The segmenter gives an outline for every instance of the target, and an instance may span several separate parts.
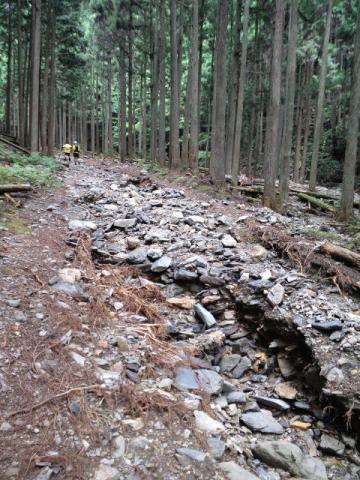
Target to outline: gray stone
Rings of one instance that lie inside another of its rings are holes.
[[[180,389],[191,390],[205,390],[208,394],[213,395],[219,394],[221,392],[223,384],[223,380],[221,376],[216,372],[211,370],[203,369],[194,370],[189,367],[178,367],[175,371],[175,386]]]
[[[82,288],[79,284],[75,283],[62,282],[58,282],[52,286],[52,289],[60,293],[64,293],[76,299],[79,299],[83,300],[87,299],[86,295]]]
[[[112,455],[114,459],[115,458],[117,459],[123,457],[125,453],[125,446],[126,446],[124,437],[120,436],[113,438],[113,444],[115,449]]]
[[[91,230],[95,231],[97,229],[97,225],[94,222],[82,220],[71,220],[68,225],[69,229],[72,230],[81,230],[79,229]]]
[[[196,427],[200,430],[211,435],[217,435],[223,432],[225,429],[224,425],[220,422],[214,419],[204,412],[197,410],[194,412]]]
[[[217,324],[216,320],[213,315],[200,304],[196,304],[194,308],[197,315],[203,322],[207,328],[210,328]]]
[[[118,470],[108,465],[102,464],[101,464],[96,471],[94,475],[94,480],[120,480],[120,474]]]
[[[53,474],[53,470],[49,467],[48,466],[46,467],[41,469],[40,473],[36,476],[34,480],[49,480]]]
[[[181,455],[185,456],[195,461],[202,462],[206,459],[207,455],[206,453],[195,449],[185,447],[181,447],[176,449],[176,452]]]
[[[266,406],[282,411],[287,411],[290,409],[290,405],[284,401],[279,399],[267,397],[259,396],[254,396],[254,399],[259,403]]]
[[[234,403],[238,404],[241,403],[246,403],[247,399],[246,400],[246,395],[244,392],[238,391],[233,391],[235,392],[231,392],[226,395],[226,400],[227,398],[228,403]]]
[[[121,218],[114,221],[114,227],[121,229],[127,229],[135,226],[137,222],[137,220],[136,218],[122,219]]]
[[[143,247],[139,247],[129,253],[127,257],[127,261],[131,264],[141,264],[147,261],[147,249]]]
[[[294,366],[287,357],[282,354],[277,355],[277,359],[280,371],[282,375],[285,379],[289,379],[295,376],[297,372],[295,367]]]
[[[324,464],[319,460],[308,455],[304,455],[298,446],[292,443],[284,441],[266,441],[264,442],[260,442],[253,447],[253,452],[255,456],[268,465],[276,468],[280,468],[291,473],[292,475],[311,480],[328,480]]]
[[[229,461],[231,462],[223,462],[219,464],[219,466],[225,473],[228,480],[261,480],[257,476],[251,473],[233,461]]]
[[[214,458],[218,460],[219,459],[224,455],[226,447],[226,445],[223,441],[218,438],[214,437],[208,437],[207,441],[209,448],[210,453]]]
[[[20,306],[21,302],[21,300],[19,299],[11,299],[7,301],[8,306],[15,308],[18,308]]]
[[[157,260],[158,259],[163,256],[163,251],[159,248],[150,248],[147,253],[147,256],[153,261]]]
[[[166,270],[170,267],[172,263],[172,259],[166,255],[161,257],[152,264],[151,269],[152,272],[158,273],[162,272]]]
[[[257,432],[279,434],[283,434],[284,430],[280,423],[266,410],[262,410],[259,412],[252,412],[246,413],[241,416],[241,421],[253,431]]]
[[[229,354],[231,355],[226,355],[222,357],[220,364],[220,369],[222,373],[229,372],[231,371],[237,366],[241,359],[241,356],[237,354]]]
[[[197,272],[195,272],[181,268],[174,271],[174,279],[178,281],[193,281],[197,280],[198,276]]]
[[[344,443],[343,443],[336,438],[331,436],[324,433],[321,437],[320,446],[319,444],[320,449],[327,453],[328,453],[341,456],[343,455],[345,451],[345,447]]]
[[[277,306],[281,304],[283,300],[285,294],[285,290],[283,286],[279,283],[273,286],[269,291],[267,297],[267,299],[272,306]]]
[[[235,247],[237,244],[237,242],[231,235],[227,234],[226,235],[225,234],[221,240],[221,244],[222,243],[224,247],[231,248]]]
[[[330,321],[321,322],[319,321],[315,321],[311,322],[312,327],[320,331],[327,332],[339,331],[342,330],[343,326],[341,321],[339,320],[332,320]]]
[[[205,283],[203,284],[215,287],[219,287],[225,285],[225,281],[223,278],[215,276],[204,274],[200,276],[200,282]]]
[[[23,311],[16,311],[14,317],[16,322],[23,323],[27,320],[27,318]]]
[[[232,372],[232,376],[237,379],[241,378],[250,368],[252,364],[250,359],[249,358],[245,356],[246,357],[242,357],[241,361],[239,363],[236,367]]]

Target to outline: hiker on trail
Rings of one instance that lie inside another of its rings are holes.
[[[72,146],[70,144],[66,143],[67,144],[64,144],[62,148],[63,150],[63,152],[67,161],[70,163],[71,155]]]
[[[72,147],[74,159],[74,163],[78,158],[79,160],[80,152],[80,146],[76,140],[75,140]]]

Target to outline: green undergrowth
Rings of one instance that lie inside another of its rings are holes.
[[[36,187],[49,187],[55,185],[55,174],[61,167],[58,161],[53,158],[35,153],[28,155],[22,154],[0,146],[0,184],[13,183],[29,183]]]
[[[335,242],[340,242],[344,239],[340,235],[334,232],[328,231],[324,231],[310,228],[304,231],[305,234],[314,238],[319,241],[323,240],[327,240]]]

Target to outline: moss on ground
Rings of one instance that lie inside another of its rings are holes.
[[[314,229],[308,229],[304,231],[305,234],[314,238],[317,240],[326,240],[338,242],[344,241],[343,240],[342,236],[334,232],[329,231],[325,231]]]
[[[62,168],[61,167],[60,163],[52,157],[45,156],[35,153],[28,155],[17,153],[10,149],[0,146],[0,184],[13,183],[29,183],[34,186],[39,187],[53,186],[56,183],[55,178],[55,173]]]

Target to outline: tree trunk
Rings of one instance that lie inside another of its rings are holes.
[[[280,199],[281,207],[284,202],[287,202],[289,193],[289,171],[292,147],[293,129],[294,107],[296,79],[296,57],[297,35],[297,30],[298,0],[291,0],[288,43],[287,75],[286,92],[286,100],[284,124],[283,145],[283,153],[280,172]]]
[[[166,156],[166,114],[165,110],[166,92],[165,61],[166,61],[165,54],[165,43],[166,39],[165,32],[165,2],[160,1],[160,20],[159,53],[159,93],[160,97],[159,112],[159,161],[162,166],[165,162]]]
[[[126,88],[125,61],[124,44],[120,43],[119,71],[119,77],[120,99],[120,115],[121,123],[119,127],[120,135],[120,153],[121,161],[124,162],[126,157],[126,110]]]
[[[184,121],[182,141],[181,156],[181,163],[183,168],[187,168],[189,165],[189,141],[190,119],[190,113],[191,107],[190,101],[191,77],[191,70],[189,67],[188,71],[186,93],[185,102],[184,117]]]
[[[23,46],[22,23],[22,0],[17,0],[17,23],[18,57],[18,107],[19,123],[18,138],[20,145],[25,146],[25,122],[24,89],[24,74],[23,67],[24,69],[23,54]]]
[[[240,43],[241,17],[241,6],[242,2],[241,0],[237,0],[236,5],[234,36],[233,44],[234,42],[231,74],[231,82],[229,96],[229,119],[227,129],[226,152],[226,164],[225,168],[226,174],[230,174],[232,167],[233,150],[235,131],[237,103],[239,77],[240,59],[240,51],[241,47]]]
[[[225,181],[225,120],[226,76],[226,48],[227,34],[228,12],[228,0],[218,0],[217,23],[216,33],[214,83],[213,104],[211,147],[210,172],[213,181],[218,184],[223,184]]]
[[[241,139],[242,129],[243,113],[244,93],[246,77],[247,59],[248,32],[249,14],[249,10],[250,0],[245,0],[243,23],[242,50],[241,55],[241,61],[239,81],[238,87],[236,120],[233,152],[232,165],[232,183],[237,186],[238,180],[238,176],[240,171],[241,153]]]
[[[107,73],[107,88],[106,95],[107,93],[106,108],[106,132],[105,141],[107,145],[107,152],[112,154],[112,96],[112,73],[111,56],[110,53],[108,58]]]
[[[157,151],[158,127],[157,123],[158,117],[158,112],[159,74],[159,61],[158,46],[159,42],[156,12],[155,13],[155,22],[153,19],[151,20],[152,46],[152,68],[151,91],[151,121],[150,144],[150,158],[152,163],[155,163],[157,160]]]
[[[198,170],[198,152],[199,144],[198,146],[199,126],[199,0],[193,0],[192,21],[191,46],[191,61],[190,68],[192,73],[190,95],[190,101],[192,106],[190,116],[190,120],[191,124],[190,129],[189,152],[189,166],[194,173]]]
[[[8,31],[7,60],[6,86],[5,116],[5,130],[7,134],[11,134],[11,130],[12,102],[12,44],[12,21],[11,23],[12,15],[12,7],[9,1],[8,10]]]
[[[128,43],[128,68],[129,66],[128,75],[128,154],[130,158],[133,157],[133,122],[134,124],[133,115],[133,27],[132,22],[133,24],[132,0],[130,0],[129,9],[129,20]]]
[[[56,51],[55,47],[56,35],[56,26],[55,5],[51,2],[50,21],[51,28],[50,47],[50,85],[49,98],[49,114],[48,137],[48,146],[47,151],[48,155],[53,155],[53,151],[55,142],[55,119],[56,111],[55,107],[56,87]]]
[[[271,73],[270,98],[267,114],[265,146],[264,153],[264,185],[263,206],[270,208],[276,208],[276,193],[275,188],[277,165],[277,155],[278,135],[280,124],[280,107],[281,85],[281,69],[282,47],[282,38],[283,32],[285,4],[284,0],[276,0],[275,28],[274,32],[273,41]]]
[[[46,17],[47,25],[45,39],[44,38],[45,43],[43,47],[45,60],[44,75],[41,99],[42,99],[41,108],[41,121],[40,128],[41,148],[42,152],[47,152],[47,142],[48,112],[49,85],[50,56],[51,23],[50,19],[51,13],[50,14],[51,7],[49,3],[47,6],[47,19]]]
[[[170,0],[170,14],[171,18],[170,20],[171,24],[170,28],[171,46],[171,120],[170,143],[170,168],[177,170],[180,166],[179,132],[179,75],[178,52],[177,20],[177,0]]]
[[[309,187],[310,191],[315,190],[317,178],[317,173],[318,161],[323,122],[323,112],[325,92],[325,88],[327,69],[327,62],[329,41],[332,16],[333,0],[328,0],[328,4],[326,24],[323,42],[323,48],[322,53],[320,75],[316,117],[314,135],[312,154],[310,177]]]
[[[41,34],[41,0],[33,0],[32,5],[32,34],[31,38],[32,46],[31,69],[31,80],[30,103],[31,108],[30,127],[30,147],[31,151],[39,151],[39,88],[40,66],[40,56]]]
[[[354,187],[355,173],[356,166],[358,145],[359,123],[360,93],[360,0],[357,3],[358,12],[353,63],[352,84],[350,99],[351,98],[348,122],[347,138],[345,156],[345,160],[343,174],[342,193],[339,216],[343,220],[348,220],[352,217],[353,213]]]

